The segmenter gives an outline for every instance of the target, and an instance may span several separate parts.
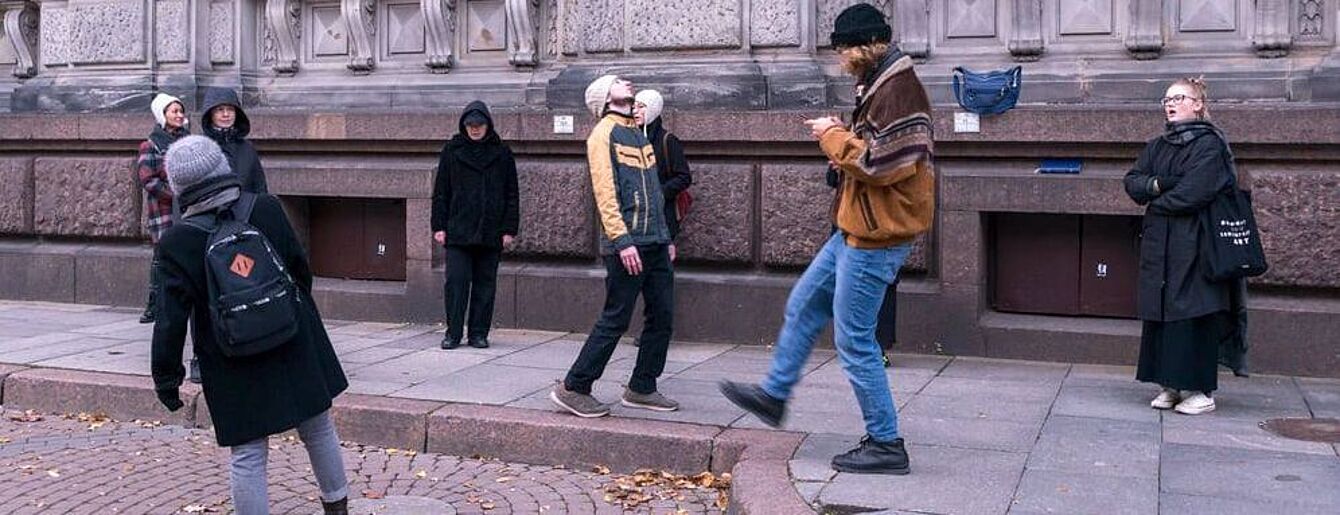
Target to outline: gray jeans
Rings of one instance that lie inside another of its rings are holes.
[[[298,424],[297,431],[307,450],[320,489],[322,502],[333,502],[347,497],[348,485],[336,431],[327,411]],[[265,515],[269,513],[268,489],[266,468],[268,459],[268,438],[261,438],[247,443],[231,447],[231,483],[233,504],[238,515]]]

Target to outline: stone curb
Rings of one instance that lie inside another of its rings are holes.
[[[478,456],[534,464],[582,467],[601,465],[621,474],[645,467],[693,475],[706,470],[719,474],[730,471],[733,477],[730,513],[765,514],[813,513],[791,484],[787,462],[804,438],[799,433],[731,428],[629,418],[582,419],[567,414],[519,408],[458,404],[345,393],[335,400],[331,413],[342,439],[363,444],[461,456]],[[198,385],[186,383],[180,387],[184,408],[170,413],[158,402],[151,379],[144,376],[0,364],[0,402],[6,409],[31,409],[48,413],[101,413],[115,420],[151,420],[194,428],[210,428],[207,405]]]

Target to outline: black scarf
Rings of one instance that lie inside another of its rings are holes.
[[[160,154],[165,154],[172,143],[185,136],[189,135],[189,130],[184,127],[179,127],[175,129],[168,129],[163,126],[156,124],[154,129],[150,134],[149,139]]]
[[[1222,132],[1214,125],[1211,122],[1202,120],[1193,120],[1195,121],[1173,122],[1168,122],[1165,126],[1165,132],[1162,137],[1164,141],[1181,146],[1189,143],[1207,134],[1216,134],[1223,138]]]

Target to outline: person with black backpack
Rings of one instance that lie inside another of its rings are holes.
[[[656,159],[658,174],[664,198],[664,211],[667,227],[670,233],[671,243],[668,248],[672,262],[677,259],[677,247],[675,243],[681,230],[682,224],[692,205],[692,197],[688,190],[692,183],[692,173],[681,142],[676,136],[663,126],[661,115],[663,110],[664,102],[663,96],[656,90],[646,89],[638,92],[635,97],[634,113],[637,123],[642,126],[645,135],[652,145]]]
[[[244,192],[217,143],[204,136],[188,136],[171,145],[165,156],[168,181],[184,211],[182,221],[165,232],[155,251],[160,266],[159,313],[153,330],[151,368],[158,399],[172,412],[184,406],[178,391],[183,379],[182,353],[189,320],[194,353],[199,357],[203,392],[219,446],[230,447],[233,508],[241,515],[269,513],[266,474],[268,436],[296,428],[308,451],[325,514],[347,514],[348,485],[336,431],[328,413],[334,398],[349,386],[311,295],[312,274],[305,254],[277,198]]]

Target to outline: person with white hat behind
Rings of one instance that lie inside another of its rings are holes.
[[[566,377],[550,391],[551,400],[564,409],[586,419],[609,415],[609,407],[591,395],[593,383],[600,378],[621,337],[627,331],[638,296],[645,300],[645,320],[635,367],[621,400],[623,406],[658,411],[675,411],[679,404],[659,393],[656,382],[664,368],[673,323],[673,269],[669,253],[670,235],[666,222],[655,151],[633,118],[634,94],[633,84],[612,74],[596,78],[585,91],[585,101],[592,115],[599,119],[587,140],[587,156],[601,231],[600,251],[606,270],[606,297],[604,309]]]
[[[664,98],[657,90],[645,89],[635,95],[635,118],[655,150],[658,173],[664,197],[664,212],[671,239],[669,249],[672,262],[677,259],[677,249],[675,243],[680,232],[682,222],[692,204],[692,197],[687,191],[692,183],[692,174],[681,142],[677,137],[663,126],[661,115],[664,107]]]
[[[189,134],[188,123],[184,106],[180,99],[160,92],[151,102],[151,110],[156,122],[148,138],[139,145],[139,155],[137,161],[137,179],[145,193],[145,206],[147,210],[147,228],[152,243],[156,245],[165,231],[172,225],[174,210],[174,196],[168,184],[163,157],[172,143]],[[156,263],[151,263],[149,293],[145,309],[139,323],[153,323],[156,316]]]

